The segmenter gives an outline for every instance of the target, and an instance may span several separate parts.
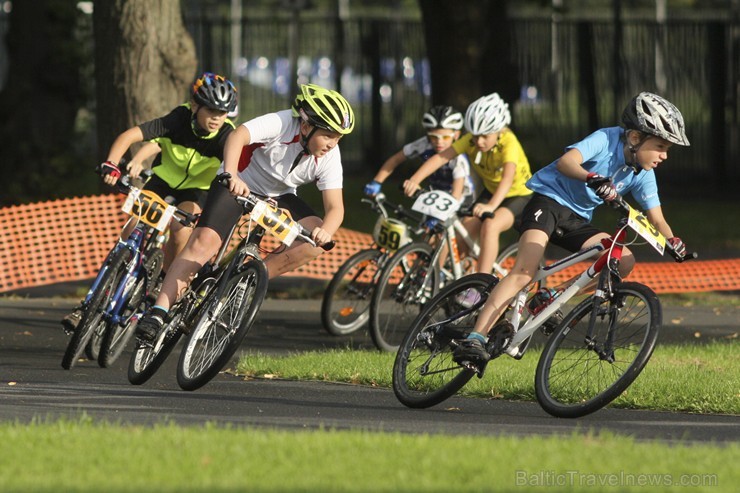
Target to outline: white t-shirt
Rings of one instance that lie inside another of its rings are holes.
[[[320,158],[308,155],[302,155],[298,163],[291,172],[291,167],[299,154],[304,151],[300,143],[300,120],[292,116],[292,110],[285,110],[274,113],[266,114],[250,120],[242,124],[250,131],[251,143],[243,148],[239,163],[239,176],[248,185],[251,190],[260,195],[273,197],[289,193],[295,194],[298,187],[308,183],[315,182],[319,190],[341,189],[343,184],[343,174],[340,151],[338,145]]]

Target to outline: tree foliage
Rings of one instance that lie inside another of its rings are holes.
[[[104,159],[110,146],[117,135],[127,128],[164,114],[186,99],[187,88],[194,78],[197,65],[194,42],[183,24],[179,0],[100,0],[95,3],[93,18],[95,41],[95,69],[97,85],[96,93],[98,124],[97,140],[100,158]]]
[[[422,12],[427,50],[431,71],[434,104],[452,104],[462,111],[474,100],[485,94],[497,92],[507,101],[512,102],[518,98],[519,86],[511,57],[511,34],[507,16],[507,0],[460,0],[453,2],[442,0],[418,0]]]
[[[9,59],[6,83],[0,95],[0,133],[3,137],[3,144],[0,148],[0,173],[5,181],[0,196],[0,206],[39,199],[69,195],[80,184],[76,178],[83,163],[79,163],[76,150],[80,144],[75,133],[75,123],[79,108],[86,99],[79,69],[84,63],[83,50],[76,38],[79,13],[73,0],[14,1],[6,40]]]

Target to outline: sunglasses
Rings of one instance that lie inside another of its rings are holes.
[[[447,141],[453,139],[454,135],[455,134],[445,134],[431,133],[427,133],[427,137],[432,140],[443,141]]]

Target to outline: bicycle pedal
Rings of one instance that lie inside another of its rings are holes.
[[[464,361],[459,364],[464,368],[474,372],[478,378],[483,378],[486,366],[484,363],[482,367],[475,363],[471,361]]]
[[[486,345],[486,349],[492,359],[497,358],[507,350],[509,344],[515,333],[514,328],[510,321],[506,319],[501,320],[490,329],[488,335],[488,341]]]

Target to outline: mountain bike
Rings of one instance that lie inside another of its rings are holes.
[[[249,215],[249,220],[243,227],[248,228],[238,244],[227,256],[226,252],[237,225],[233,228],[214,259],[204,265],[184,294],[171,308],[164,326],[153,342],[137,341],[128,369],[128,380],[134,384],[141,384],[147,381],[161,366],[183,335],[188,334],[177,365],[177,382],[183,390],[196,390],[210,381],[226,365],[238,348],[251,327],[267,292],[268,274],[258,247],[265,233],[269,232],[288,247],[297,239],[316,246],[307,230],[299,223],[291,219],[287,212],[253,195],[235,198]],[[334,246],[333,242],[322,246],[327,251]],[[229,175],[221,174],[220,181],[224,183]]]
[[[369,204],[379,216],[373,230],[373,244],[369,247],[358,251],[352,255],[339,267],[326,288],[322,301],[321,314],[323,327],[332,335],[341,336],[350,334],[365,326],[368,320],[370,300],[381,270],[388,260],[397,250],[413,240],[413,236],[421,235],[425,230],[420,227],[413,227],[402,220],[407,219],[417,223],[421,223],[422,217],[403,207],[388,201],[382,192],[369,199],[364,197],[361,201]],[[391,218],[388,209],[396,216]]]
[[[133,230],[125,241],[121,237],[105,259],[81,306],[82,316],[67,346],[62,361],[62,368],[71,369],[87,347],[101,367],[107,367],[118,358],[132,334],[146,296],[154,291],[162,267],[163,255],[162,247],[170,220],[175,220],[188,227],[196,220],[196,216],[170,205],[154,193],[134,187],[127,176],[123,176],[117,185],[119,191],[128,195],[122,207],[123,211],[131,216],[121,231],[126,231],[134,224]]]
[[[575,418],[594,412],[612,402],[636,379],[651,357],[662,321],[662,312],[659,298],[648,286],[634,282],[624,282],[617,273],[628,228],[633,230],[641,237],[662,254],[667,250],[678,263],[698,257],[695,253],[681,257],[642,214],[619,197],[611,205],[621,212],[616,231],[611,237],[544,267],[539,268],[531,283],[516,295],[502,318],[489,330],[486,348],[492,360],[505,353],[517,359],[523,356],[537,329],[546,327],[546,322],[573,297],[597,279],[596,290],[567,313],[559,324],[544,331],[548,338],[540,357],[535,376],[535,389],[538,402],[550,414],[557,417]],[[482,376],[483,370],[471,362],[455,363],[452,356],[453,350],[472,330],[479,312],[498,279],[488,274],[475,274],[463,278],[447,286],[425,306],[408,331],[396,355],[393,370],[393,389],[400,402],[411,408],[423,408],[435,405],[453,395],[475,375]],[[557,289],[554,299],[540,311],[531,313],[526,308],[533,284],[582,261],[597,256],[596,260],[574,278]],[[473,305],[462,304],[461,299],[477,298]]]
[[[434,241],[418,241],[410,243],[398,250],[384,265],[370,302],[370,333],[373,341],[378,349],[391,352],[396,351],[408,328],[419,313],[420,309],[446,284],[460,278],[472,270],[480,252],[480,247],[463,226],[459,218],[473,215],[472,209],[460,210],[458,202],[450,195],[441,191],[427,191],[418,195],[412,209],[440,221],[434,227]],[[513,243],[501,252],[493,266],[493,273],[503,277],[513,265],[518,249],[518,243]],[[468,253],[463,258],[458,247],[458,238],[462,238],[468,248]],[[482,219],[491,217],[493,213],[485,213]],[[441,260],[446,254],[446,260]]]

